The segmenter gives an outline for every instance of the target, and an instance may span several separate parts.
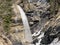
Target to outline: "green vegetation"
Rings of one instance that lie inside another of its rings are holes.
[[[7,15],[3,17],[3,23],[4,25],[3,26],[5,31],[9,31],[10,27],[11,19],[11,15]]]
[[[11,0],[1,0],[0,3],[0,16],[3,20],[3,24],[4,30],[8,32],[10,27],[11,19],[13,13],[12,12],[12,7],[11,9],[12,4]]]

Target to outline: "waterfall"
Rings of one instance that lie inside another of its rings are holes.
[[[25,40],[29,42],[32,42],[32,35],[30,29],[27,18],[24,11],[23,10],[18,4],[17,7],[20,13],[22,20],[24,27],[25,31],[24,29],[25,36]]]

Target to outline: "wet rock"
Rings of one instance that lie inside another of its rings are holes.
[[[56,31],[60,32],[60,27],[59,25],[56,29]]]
[[[32,43],[35,44],[40,40],[36,39],[35,40],[34,39]]]
[[[59,29],[60,26],[56,26],[58,27],[55,27],[55,29],[52,27],[51,27],[47,29],[49,30],[45,31],[44,36],[41,41],[42,44],[48,44],[52,43],[55,38],[60,37],[60,27]]]
[[[50,35],[52,36],[47,35],[46,37],[45,35],[41,42],[43,44],[50,44],[54,39],[55,37],[56,39],[56,35]]]

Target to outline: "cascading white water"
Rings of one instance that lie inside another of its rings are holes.
[[[36,43],[36,45],[40,45],[40,42],[41,42],[43,36],[44,37],[44,32],[41,32],[42,31],[43,27],[40,29],[40,31],[38,31],[38,33],[36,34],[36,32],[34,34],[32,34],[32,36],[36,36],[39,35],[37,38],[38,39],[38,42]],[[40,34],[40,35],[39,34]]]
[[[27,18],[24,11],[23,10],[18,4],[17,7],[20,13],[22,20],[24,26],[25,32],[24,30],[25,36],[25,40],[29,42],[32,42],[32,35],[30,29]],[[29,43],[29,45],[30,45],[30,44]],[[32,44],[31,43],[31,45],[32,45]]]

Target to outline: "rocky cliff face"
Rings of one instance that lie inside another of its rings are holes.
[[[24,39],[25,41],[24,36],[25,36],[24,33],[24,28],[22,20],[19,12],[16,6],[16,5],[20,5],[26,14],[26,16],[27,16],[31,31],[32,35],[33,41],[29,43],[33,43],[35,45],[59,45],[60,43],[59,44],[60,40],[60,6],[59,8],[60,3],[59,0],[56,2],[52,3],[53,1],[55,1],[57,0],[53,0],[52,1],[52,2],[51,2],[48,1],[48,2],[45,0],[38,0],[40,1],[34,0],[12,0],[11,2],[9,1],[11,3],[8,3],[8,0],[2,0],[4,1],[0,0],[0,4],[1,2],[0,7],[0,31],[1,33],[0,34],[3,34],[1,35],[0,36],[0,44],[3,45],[24,45]],[[56,8],[54,8],[55,6],[54,7],[55,3],[57,5]],[[26,43],[28,43],[27,41]],[[8,4],[10,5],[7,5]],[[57,8],[59,9],[56,9]]]
[[[0,45],[12,45],[12,43],[6,36],[2,35],[0,35]]]

